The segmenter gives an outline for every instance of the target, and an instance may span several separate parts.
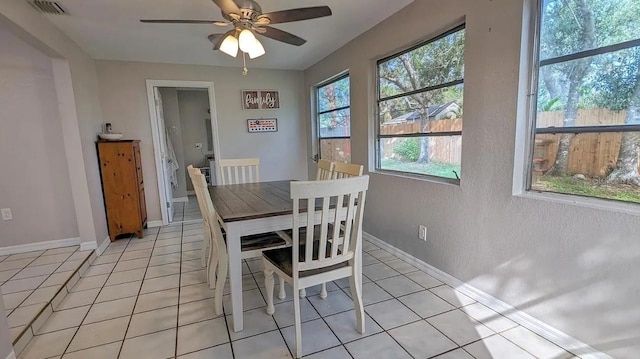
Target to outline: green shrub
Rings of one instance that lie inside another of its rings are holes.
[[[418,138],[410,138],[404,140],[394,147],[394,152],[402,157],[402,159],[414,162],[418,160],[420,153],[420,144]]]

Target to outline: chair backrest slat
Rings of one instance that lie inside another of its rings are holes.
[[[363,165],[354,164],[350,163],[336,162],[334,165],[332,179],[338,179],[354,177],[358,176],[362,176],[364,168]]]
[[[334,162],[322,159],[319,159],[318,162],[317,167],[316,180],[328,180],[332,178],[333,174],[334,166]]]
[[[224,254],[225,258],[227,251],[223,236],[219,224],[216,211],[213,205],[208,189],[206,178],[198,168],[193,168],[191,165],[187,168],[189,173],[203,218],[203,220],[205,227],[205,234],[212,244],[215,256]]]
[[[248,158],[244,159],[222,159],[218,160],[218,167],[221,178],[222,185],[231,184],[253,183],[260,181],[259,174],[259,168],[260,162],[259,158]]]
[[[362,210],[364,206],[365,193],[368,188],[369,176],[357,176],[359,177],[322,181],[297,181],[291,183],[291,196],[293,202],[293,273],[300,271],[315,269],[336,264],[350,260],[361,246],[362,230]],[[300,201],[307,201],[307,214],[300,213]],[[300,244],[305,245],[305,252],[302,258],[298,256]],[[316,215],[316,201],[322,201],[320,214]],[[300,238],[300,227],[306,227],[306,238]],[[314,242],[316,240],[317,258],[314,258]],[[333,223],[331,234],[328,226]],[[313,230],[319,225],[319,231]],[[341,228],[345,230],[341,236]],[[319,219],[320,223],[316,224]]]

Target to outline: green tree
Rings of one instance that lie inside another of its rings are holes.
[[[550,0],[545,3],[541,37],[541,58],[551,58],[596,48],[596,32],[594,14],[588,0]],[[564,100],[564,112],[563,127],[574,127],[580,99],[580,92],[584,79],[588,74],[593,58],[584,58],[568,62],[556,67],[556,73],[550,68],[541,70],[542,77],[551,99],[560,98]],[[555,161],[547,173],[551,175],[565,175],[567,166],[572,135],[564,133],[561,137]],[[566,86],[566,97],[562,96],[561,89]],[[559,82],[562,78],[566,79],[566,85]]]
[[[384,62],[379,66],[380,88],[381,98],[410,92],[423,89],[427,87],[449,82],[463,78],[464,70],[464,51],[465,31],[461,30]],[[442,104],[449,101],[456,101],[462,108],[462,86],[454,86],[447,88],[419,93],[381,102],[379,110],[381,123],[387,120],[415,111],[420,115],[421,127],[421,132],[427,132],[429,117],[428,109],[430,105]],[[429,149],[427,137],[421,137],[420,142],[420,153],[416,162],[429,163]]]

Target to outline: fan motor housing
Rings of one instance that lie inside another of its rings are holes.
[[[262,10],[259,4],[252,0],[236,0],[234,1],[240,9],[240,13],[241,19],[245,19],[256,20],[257,17],[262,14]],[[234,21],[233,17],[229,16],[229,14],[222,12],[223,17],[230,21]]]

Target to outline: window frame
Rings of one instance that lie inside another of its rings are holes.
[[[535,139],[537,134],[573,134],[577,135],[585,133],[611,133],[640,132],[640,125],[612,125],[557,127],[537,128],[538,114],[538,102],[540,71],[541,67],[587,58],[640,46],[640,38],[598,47],[591,49],[541,60],[541,41],[544,0],[535,0],[530,8],[533,13],[532,22],[529,28],[529,52],[531,61],[528,67],[529,92],[528,93],[526,121],[526,152],[524,169],[525,169],[523,185],[525,191],[516,194],[539,197],[542,199],[556,201],[564,203],[583,205],[590,208],[609,210],[632,214],[640,214],[640,205],[635,203],[591,196],[540,190],[532,188],[533,182]]]
[[[464,85],[464,76],[460,79],[426,87],[404,93],[381,98],[380,73],[380,64],[403,55],[414,50],[427,45],[462,30],[466,30],[466,22],[461,22],[448,30],[433,36],[418,41],[412,44],[395,51],[378,59],[373,61],[374,67],[375,88],[374,99],[374,137],[374,144],[375,152],[374,159],[376,172],[395,176],[412,178],[447,184],[460,185],[461,177],[456,179],[426,174],[386,169],[381,168],[381,140],[385,138],[398,138],[449,137],[458,136],[463,137],[464,125],[461,131],[436,132],[428,133],[385,135],[380,134],[381,127],[380,118],[380,103],[386,101],[399,98],[459,85]]]
[[[349,71],[345,71],[333,77],[314,86],[315,104],[314,110],[316,135],[315,137],[317,142],[317,153],[313,159],[315,163],[322,158],[322,140],[330,140],[349,139],[351,142],[351,80]],[[338,107],[330,110],[320,111],[319,100],[320,102],[320,97],[319,93],[321,88],[332,84],[344,79],[349,77],[349,106]],[[337,136],[321,137],[320,116],[324,114],[345,110],[345,109],[349,109],[349,136]]]

